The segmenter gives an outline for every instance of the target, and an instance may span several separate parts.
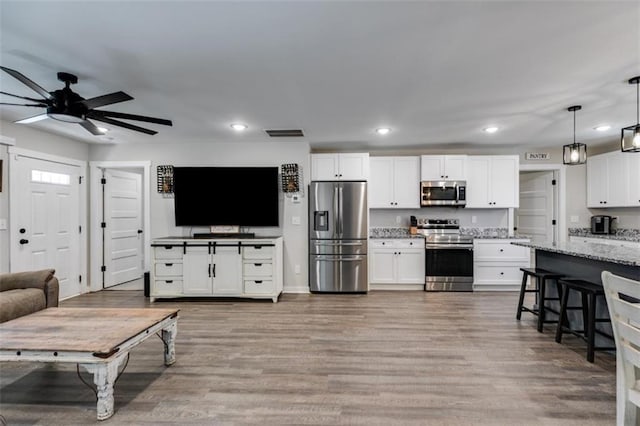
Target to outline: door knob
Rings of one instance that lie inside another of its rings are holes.
[[[24,228],[20,228],[19,231],[19,233],[24,234],[26,231],[26,229]]]
[[[143,230],[139,229],[137,231],[138,235],[139,234],[143,233]]]
[[[29,240],[25,239],[20,239],[19,242],[21,245],[28,244],[29,242]]]

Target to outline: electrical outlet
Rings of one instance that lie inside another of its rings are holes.
[[[473,224],[477,223],[477,216],[473,215],[471,218],[471,223]]]
[[[579,223],[579,216],[577,215],[573,215],[571,216],[570,217],[570,222],[573,223]]]
[[[401,216],[397,215],[399,216],[396,216],[396,224],[401,224],[402,219]]]
[[[294,225],[299,225],[301,224],[301,220],[300,216],[292,216],[291,219],[291,223]]]
[[[295,274],[300,274],[301,272],[301,268],[299,264],[297,264],[294,266],[294,270]]]
[[[3,218],[1,218],[0,221],[0,230],[7,230],[7,219]]]

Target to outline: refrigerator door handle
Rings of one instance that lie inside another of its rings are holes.
[[[349,243],[345,242],[331,243],[315,242],[312,244],[319,246],[357,246],[364,245],[364,243],[362,242],[357,242]]]
[[[360,261],[364,260],[364,257],[360,256],[352,257],[332,257],[320,256],[316,256],[315,260],[318,261],[338,262],[349,261]]]
[[[339,202],[338,206],[339,212],[339,234],[342,239],[343,236],[343,213],[344,215],[343,206],[343,187],[340,183],[338,188],[339,194]]]
[[[338,237],[339,236],[338,231],[339,233],[339,201],[338,186],[334,184],[333,191],[333,209],[334,217],[333,230],[332,230],[334,237]]]

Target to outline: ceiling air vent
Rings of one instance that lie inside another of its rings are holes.
[[[267,134],[271,137],[304,137],[303,131],[300,129],[285,129],[283,130],[265,130]]]

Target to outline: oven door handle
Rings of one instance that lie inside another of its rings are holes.
[[[431,250],[450,249],[462,249],[473,250],[473,245],[469,245],[451,244],[452,245],[447,245],[429,246],[425,246],[426,250]]]

